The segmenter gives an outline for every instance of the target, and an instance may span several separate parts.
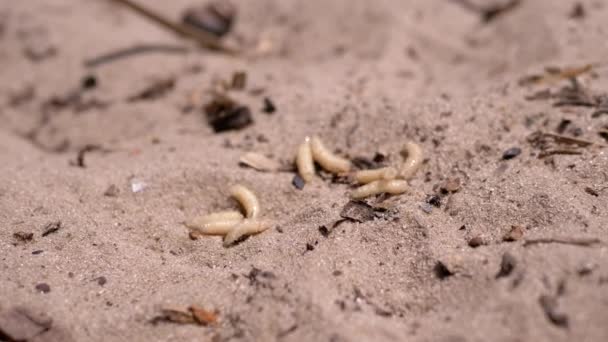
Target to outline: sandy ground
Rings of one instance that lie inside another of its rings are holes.
[[[266,55],[233,57],[201,50],[184,53],[149,53],[86,69],[84,60],[139,43],[186,44],[172,34],[109,0],[2,1],[0,16],[0,340],[18,338],[33,341],[563,341],[608,341],[608,162],[607,141],[597,134],[608,124],[608,115],[592,116],[593,108],[573,105],[555,106],[554,99],[525,99],[540,90],[556,91],[569,84],[567,79],[522,86],[517,81],[550,67],[579,67],[593,62],[593,70],[578,77],[578,82],[596,95],[608,87],[607,4],[599,0],[580,1],[584,14],[572,17],[575,1],[524,0],[519,6],[484,24],[478,14],[453,1],[275,0],[235,1],[239,14],[231,39],[253,49],[260,40],[269,48]],[[326,236],[318,230],[337,221],[353,187],[319,178],[299,191],[292,184],[293,172],[264,173],[238,166],[239,156],[253,150],[288,164],[306,135],[319,134],[332,149],[349,158],[385,153],[392,164],[400,161],[399,151],[407,139],[419,143],[425,151],[425,164],[411,182],[412,193],[387,199],[390,210],[365,223],[345,221]],[[182,222],[197,215],[237,206],[228,196],[228,186],[240,182],[250,187],[260,196],[264,217],[273,220],[274,228],[226,249],[218,236],[191,240]],[[194,93],[201,104],[210,101],[212,83],[239,70],[247,71],[247,89],[229,94],[251,108],[256,123],[242,130],[214,134],[199,107],[186,111]],[[218,311],[219,324],[209,326],[151,321],[166,307],[191,305]],[[554,133],[594,144],[560,143],[558,147],[578,154],[541,157],[544,146],[533,139],[535,132]],[[157,98],[133,102],[125,100],[160,79],[175,78],[175,87]],[[81,102],[49,105],[51,98],[63,98],[77,90],[86,75],[96,75],[98,85],[82,94]],[[173,18],[194,1],[141,1]],[[438,188],[446,180],[459,178],[459,191],[443,195]],[[85,154],[85,167],[76,167],[77,152],[88,144],[102,147]],[[278,109],[273,115],[262,112],[264,96],[272,99]],[[503,238],[515,225],[524,234],[514,242]],[[522,152],[506,161],[502,153],[517,146]],[[145,182],[144,191],[133,193],[132,182]],[[51,223],[61,221],[60,229],[43,235]],[[482,246],[470,247],[471,238]]]

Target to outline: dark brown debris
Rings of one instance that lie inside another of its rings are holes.
[[[539,299],[539,303],[545,313],[546,317],[550,322],[558,327],[567,329],[569,325],[569,320],[567,314],[559,310],[558,296],[542,295]]]
[[[103,286],[107,283],[107,279],[103,276],[101,276],[94,279],[94,281],[95,281],[99,284],[97,285]]]
[[[482,236],[475,236],[468,241],[468,245],[473,248],[476,248],[486,244],[486,240],[485,242]]]
[[[101,146],[92,144],[88,144],[78,150],[76,161],[74,165],[81,168],[86,168],[85,159],[85,155],[90,152],[91,152],[103,149],[102,148]]]
[[[162,97],[175,88],[176,80],[174,77],[168,77],[170,78],[160,79],[155,81],[151,84],[140,91],[128,97],[127,100],[129,102],[135,102],[147,100],[154,100]]]
[[[446,195],[450,193],[454,193],[458,192],[461,188],[461,182],[460,178],[449,178],[442,182],[439,187],[442,194]]]
[[[495,277],[497,279],[508,276],[512,273],[516,266],[517,262],[516,258],[511,254],[507,252],[505,253],[504,253],[502,258],[500,268],[498,272]]]
[[[219,38],[229,33],[235,20],[237,8],[228,1],[220,1],[216,0],[202,7],[190,8],[185,11],[182,17],[183,24],[188,25],[192,27],[206,32],[218,38]]]
[[[43,293],[49,293],[51,290],[50,286],[48,284],[44,283],[40,283],[35,286],[35,288],[36,290]]]
[[[30,232],[28,232],[18,231],[13,234],[13,236],[18,242],[22,243],[26,243],[32,241],[33,239],[34,234]]]
[[[366,203],[361,201],[353,201],[351,200],[345,205],[340,213],[341,217],[348,220],[361,223],[373,220],[376,217],[375,210],[373,207]]]
[[[55,222],[51,222],[46,225],[43,230],[42,236],[45,237],[49,235],[57,232],[62,226],[62,222],[60,221],[53,221]]]
[[[232,130],[237,130],[245,128],[253,123],[252,115],[250,109],[246,106],[240,105],[228,97],[223,95],[216,95],[214,99],[206,105],[205,104],[204,110],[206,114],[208,123],[216,133]]]
[[[329,224],[323,225],[318,227],[319,232],[325,237],[328,237],[334,229],[338,227],[341,224],[349,220],[345,219],[341,219],[333,222]]]
[[[105,53],[102,55],[90,58],[84,61],[84,66],[90,68],[95,67],[129,57],[142,54],[151,53],[169,53],[182,54],[188,52],[190,48],[179,45],[175,45],[158,43],[156,44],[140,44]]]
[[[249,280],[249,285],[251,286],[267,288],[267,287],[271,287],[270,281],[276,279],[276,275],[272,272],[268,271],[264,271],[253,266],[249,273],[245,275]]]
[[[119,195],[120,191],[120,190],[116,185],[112,184],[104,191],[104,196],[109,197],[116,197]]]
[[[459,4],[464,8],[472,12],[478,13],[482,22],[484,23],[488,23],[503,15],[508,12],[512,11],[520,5],[521,0],[497,1],[493,1],[486,5],[480,5],[476,3],[469,0],[451,0]]]
[[[443,262],[439,261],[437,261],[433,270],[434,270],[435,275],[441,280],[443,280],[449,277],[454,275],[455,273],[448,268]]]
[[[575,3],[569,14],[569,18],[574,19],[582,19],[586,17],[586,12],[585,8],[583,4],[579,2],[578,2],[576,3]]]
[[[599,197],[599,193],[594,189],[590,187],[585,187],[585,192],[593,196],[598,197]]]
[[[237,71],[232,75],[231,88],[231,89],[236,90],[243,90],[246,88],[247,80],[247,73],[243,71]]]
[[[264,104],[262,110],[264,113],[268,114],[272,114],[276,112],[276,107],[274,103],[269,97],[265,97],[263,100]]]
[[[503,240],[509,242],[518,241],[522,239],[524,235],[524,228],[521,226],[517,225],[513,225],[508,233],[503,236]]]

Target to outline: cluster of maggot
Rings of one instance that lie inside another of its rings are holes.
[[[412,178],[420,167],[423,159],[423,152],[419,145],[412,142],[406,143],[402,152],[406,157],[405,161],[398,167],[389,166],[377,169],[365,170],[361,170],[354,173],[353,177],[356,182],[361,185],[350,194],[353,199],[361,199],[379,194],[386,193],[393,195],[403,194],[409,190],[408,180]],[[331,152],[322,142],[318,136],[311,137],[306,137],[304,142],[299,146],[296,158],[296,164],[300,177],[306,182],[310,182],[314,179],[315,173],[315,169],[314,162],[316,162],[324,169],[329,172],[336,174],[347,174],[352,170],[352,165],[350,161]]]
[[[249,189],[242,185],[235,185],[230,188],[230,193],[239,203],[245,215],[238,211],[223,211],[197,217],[185,223],[186,226],[193,231],[205,235],[217,235],[224,236],[224,246],[227,247],[233,244],[245,236],[261,233],[271,226],[269,222],[259,218],[260,214],[260,205],[257,196]]]

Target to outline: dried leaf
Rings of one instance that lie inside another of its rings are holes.
[[[211,325],[216,324],[218,320],[218,316],[216,312],[210,311],[195,305],[191,305],[189,309],[197,323],[203,325]]]

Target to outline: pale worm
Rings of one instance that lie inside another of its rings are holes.
[[[296,165],[299,173],[302,178],[305,182],[309,182],[313,180],[315,172],[313,158],[310,143],[310,138],[306,137],[304,142],[299,146],[296,158]]]
[[[326,148],[318,137],[314,136],[310,142],[313,159],[318,163],[326,170],[335,174],[347,172],[351,169],[351,164],[348,160],[338,156],[334,154]]]
[[[206,235],[224,235],[231,231],[233,227],[243,221],[244,217],[239,211],[224,211],[197,217],[189,221],[185,222],[186,227]]]
[[[362,184],[366,184],[374,181],[381,180],[386,180],[395,179],[398,174],[397,170],[393,167],[383,167],[383,168],[367,170],[363,170],[356,172],[354,177],[357,182]]]
[[[390,180],[377,180],[362,186],[356,189],[351,193],[351,197],[355,199],[360,199],[371,196],[383,193],[388,193],[394,195],[405,193],[409,188],[407,181],[403,180],[394,179]]]
[[[258,215],[260,210],[259,202],[256,196],[252,191],[245,187],[241,185],[235,185],[230,188],[230,192],[231,196],[235,198],[240,204],[245,212],[247,218],[251,218],[255,219]]]
[[[399,174],[399,178],[407,180],[413,177],[414,175],[420,167],[422,163],[423,158],[423,154],[422,150],[419,145],[412,142],[409,142],[405,144],[402,154],[406,155],[406,159],[402,165]]]
[[[232,227],[232,228],[226,235],[223,243],[224,247],[228,247],[237,241],[242,237],[246,235],[251,235],[260,233],[268,229],[271,225],[267,222],[254,219],[246,219]]]

